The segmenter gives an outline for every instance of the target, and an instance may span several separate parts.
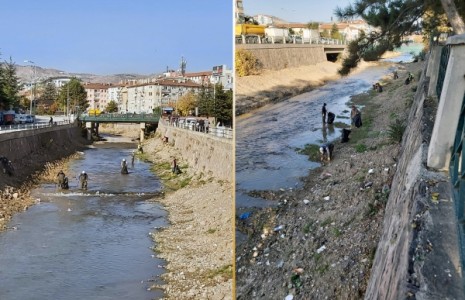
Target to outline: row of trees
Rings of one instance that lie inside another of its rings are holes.
[[[199,94],[195,94],[190,92],[181,97],[177,103],[177,113],[182,116],[192,115],[196,108],[198,109],[198,113],[200,116],[211,117],[215,117],[217,121],[227,125],[232,125],[233,107],[233,92],[230,90],[224,91],[222,84],[217,84],[212,87],[203,87]]]

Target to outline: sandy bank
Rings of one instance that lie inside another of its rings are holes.
[[[163,288],[166,294],[166,299],[232,299],[232,251],[233,247],[232,214],[233,203],[232,196],[232,188],[229,182],[216,180],[215,178],[193,173],[178,151],[168,144],[163,144],[159,138],[153,138],[144,143],[144,153],[156,166],[157,172],[163,179],[168,190],[166,196],[160,201],[169,214],[170,227],[154,233],[158,256],[167,260],[166,272],[162,277],[167,284],[155,288]],[[183,173],[179,175],[171,175],[170,164],[173,158],[177,159]],[[178,190],[169,192],[169,188]]]

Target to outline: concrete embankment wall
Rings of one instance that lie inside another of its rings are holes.
[[[18,187],[29,178],[35,172],[43,170],[46,163],[58,160],[68,156],[85,147],[88,143],[82,135],[82,131],[79,127],[72,125],[59,126],[0,134],[0,156],[4,156],[11,160],[15,169],[15,174],[11,177],[1,173],[0,188],[7,185]]]
[[[259,45],[255,44],[253,45],[236,45],[236,49],[244,49],[251,52],[259,61],[262,68],[266,69],[277,70],[293,67],[297,67],[309,65],[315,65],[318,63],[328,61],[322,45],[309,45],[287,44],[283,45],[271,44],[263,44]]]
[[[182,153],[183,159],[187,161],[190,167],[197,171],[217,178],[223,180],[231,181],[233,176],[232,167],[233,152],[232,151],[232,140],[217,137],[193,131],[164,125],[160,122],[156,131],[163,136],[167,136],[171,144]]]
[[[446,191],[449,182],[446,175],[425,168],[428,149],[428,143],[431,137],[436,104],[434,100],[426,98],[429,81],[426,77],[426,69],[424,69],[420,80],[417,86],[417,91],[409,114],[408,123],[401,146],[401,153],[385,212],[382,236],[378,245],[367,290],[364,299],[409,299],[416,296],[416,299],[463,299],[463,288],[458,261],[457,224],[454,219],[453,205],[452,201],[440,202],[436,205],[431,203],[431,191],[437,188],[433,182],[439,182],[446,187],[440,196],[447,200]],[[447,247],[447,254],[441,249]]]

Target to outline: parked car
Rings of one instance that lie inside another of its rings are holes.
[[[16,114],[14,120],[15,123],[18,124],[25,124],[27,122],[27,118],[25,114]]]
[[[33,115],[26,115],[26,123],[35,123],[35,116]]]
[[[186,127],[191,130],[195,130],[195,128],[197,123],[197,119],[193,117],[189,117],[187,118],[186,119]]]

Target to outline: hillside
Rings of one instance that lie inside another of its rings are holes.
[[[141,79],[149,77],[157,76],[153,74],[146,75],[142,74],[120,74],[100,75],[85,73],[70,73],[55,69],[43,68],[39,66],[36,66],[36,73],[35,77],[40,81],[44,80],[48,78],[57,77],[75,77],[80,78],[83,82],[104,83],[118,83],[122,81],[127,80]],[[23,82],[30,82],[33,76],[34,71],[32,66],[25,66],[17,65],[16,72],[17,70],[17,75],[21,80]]]

